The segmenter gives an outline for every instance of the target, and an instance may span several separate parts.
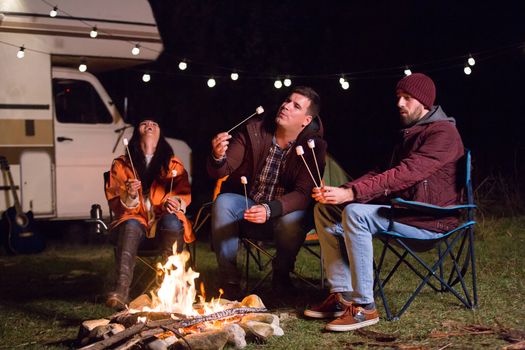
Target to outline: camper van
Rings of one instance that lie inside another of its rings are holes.
[[[162,51],[163,45],[148,0],[92,0],[88,1],[74,0],[49,2],[36,0],[9,0],[0,2],[0,156],[6,160],[0,178],[0,212],[18,205],[23,212],[31,211],[36,219],[66,220],[88,218],[92,204],[99,203],[106,215],[108,211],[103,189],[103,173],[108,170],[113,159],[124,153],[123,138],[131,138],[132,128],[125,123],[115,104],[95,75],[90,73],[134,66],[155,60]],[[167,139],[189,170],[191,150],[184,141]]]

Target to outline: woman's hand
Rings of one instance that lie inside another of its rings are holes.
[[[171,214],[173,214],[181,209],[181,204],[179,200],[169,197],[165,200],[164,205],[164,206],[167,212]]]
[[[134,199],[137,198],[138,194],[138,191],[141,186],[141,181],[137,179],[128,179],[126,182],[126,189],[128,196],[130,199]]]

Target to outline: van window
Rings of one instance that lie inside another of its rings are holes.
[[[57,121],[63,123],[76,123],[91,124],[104,123],[108,124],[112,122],[112,118],[106,107],[94,87],[88,81],[65,79],[53,79],[53,90],[56,113]]]

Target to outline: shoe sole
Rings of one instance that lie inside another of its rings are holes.
[[[349,331],[357,329],[375,324],[379,322],[379,318],[369,320],[353,324],[346,325],[340,324],[327,324],[325,328],[326,330],[340,332],[345,331]]]
[[[335,318],[340,316],[344,314],[344,309],[343,311],[331,312],[324,312],[309,310],[304,310],[304,315],[311,318],[320,318],[318,319],[327,318]]]

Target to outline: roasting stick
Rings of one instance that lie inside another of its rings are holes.
[[[245,176],[241,176],[241,183],[243,184],[244,188],[245,198],[246,206],[246,210],[248,210],[248,205],[247,194],[247,190],[246,186],[248,182],[247,183],[247,178]]]
[[[123,138],[123,144],[125,145],[128,155],[128,156],[130,160],[133,172],[135,179],[138,179],[133,163],[130,151],[128,145],[129,143],[127,138]]]
[[[313,156],[316,168],[320,183],[321,186],[323,186],[323,183],[319,168],[318,164],[314,150],[315,146],[315,142],[313,139],[309,139],[307,142],[309,148],[311,149]]]
[[[320,187],[317,184],[315,179],[303,155],[304,155],[304,150],[302,146],[297,146],[296,148],[296,152],[302,159],[316,187]]]
[[[255,112],[243,120],[227,131],[228,134],[243,123],[255,115],[263,114],[264,110],[262,106],[258,106],[260,107],[257,107]]]
[[[173,186],[173,181],[176,176],[177,176],[177,172],[176,170],[172,170],[171,174],[172,174],[170,186],[170,191],[169,193],[171,194]]]

